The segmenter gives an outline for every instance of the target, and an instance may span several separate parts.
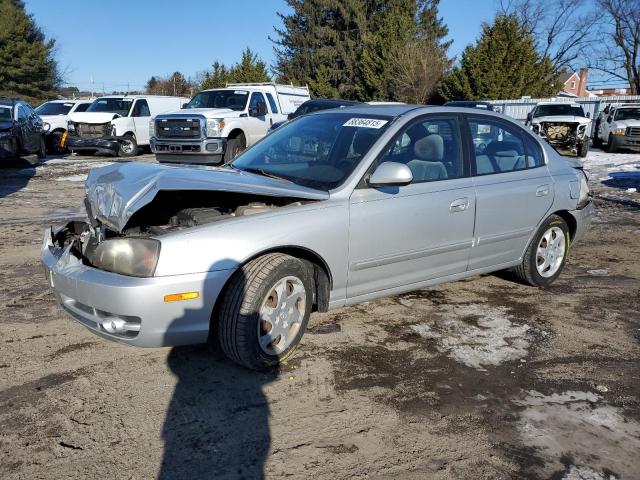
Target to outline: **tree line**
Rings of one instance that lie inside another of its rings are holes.
[[[586,66],[600,73],[603,82],[629,82],[632,94],[640,94],[640,2],[636,0],[502,0],[493,21],[483,24],[481,33],[475,42],[464,49],[458,59],[451,55],[448,27],[438,13],[439,0],[286,0],[290,13],[279,14],[282,24],[269,39],[274,43],[275,59],[271,68],[247,47],[236,64],[226,65],[216,60],[208,70],[189,78],[180,72],[150,78],[146,86],[147,93],[189,96],[202,89],[220,87],[228,83],[273,81],[308,85],[314,97],[335,98],[364,101],[383,100],[416,103],[438,103],[450,99],[484,99],[552,96],[562,88],[557,79],[564,72]],[[55,40],[45,38],[32,16],[27,15],[22,0],[0,0],[0,96],[16,96],[34,101],[54,97],[60,90],[62,79],[54,54]]]

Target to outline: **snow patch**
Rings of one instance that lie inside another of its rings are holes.
[[[444,313],[431,324],[424,323],[411,326],[411,329],[422,337],[436,340],[438,350],[459,362],[470,367],[482,370],[487,366],[496,366],[506,362],[520,359],[526,356],[532,339],[532,327],[525,324],[521,325],[512,322],[507,315],[507,309],[502,307],[489,307],[482,305],[451,305],[444,307]]]
[[[82,182],[86,181],[88,175],[86,174],[77,174],[79,175],[74,175],[56,178],[55,180],[58,181]]]
[[[571,465],[569,471],[562,478],[562,480],[616,480],[619,478],[614,475],[610,474],[606,474],[600,473],[588,467]]]

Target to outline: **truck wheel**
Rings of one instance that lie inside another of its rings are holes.
[[[120,147],[118,151],[118,156],[123,157],[131,157],[136,156],[138,152],[138,148],[136,140],[134,136],[130,135],[125,135],[120,143]]]
[[[46,143],[43,134],[40,138],[40,145],[37,153],[37,157],[38,159],[42,159],[46,158]]]
[[[278,364],[293,354],[307,326],[313,301],[313,285],[310,273],[304,263],[295,257],[279,253],[272,253],[254,259],[243,266],[235,273],[226,289],[218,321],[218,334],[221,347],[226,356],[235,362],[250,369],[262,370]]]
[[[606,151],[609,153],[616,153],[617,151],[617,147],[615,146],[613,137],[610,133],[608,140],[607,146],[606,147]]]
[[[579,145],[578,150],[578,155],[583,158],[587,156],[589,149],[589,139],[586,139],[583,143]]]
[[[246,149],[246,140],[244,134],[241,134],[236,137],[228,140],[226,148],[224,155],[224,163],[226,164],[230,162],[239,154]]]
[[[533,286],[544,287],[550,285],[560,274],[564,267],[570,244],[570,236],[567,224],[560,216],[551,215],[544,221],[526,250],[521,264],[514,269],[516,276],[523,282]]]

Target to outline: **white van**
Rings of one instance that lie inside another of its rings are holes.
[[[311,98],[307,86],[280,85],[273,83],[234,83],[222,88],[201,91],[181,110],[155,116],[151,124],[151,148],[159,162],[213,164],[228,163],[238,154],[264,137],[274,123],[283,121],[303,103]]]
[[[135,156],[138,152],[138,148],[149,145],[150,136],[149,127],[151,118],[164,112],[179,109],[190,98],[182,97],[146,95],[113,95],[98,98],[82,113],[72,113],[69,117],[67,147],[73,151],[93,151],[104,152],[126,157]]]

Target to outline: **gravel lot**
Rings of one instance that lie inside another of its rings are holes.
[[[137,479],[262,478],[473,478],[640,479],[640,154],[607,154],[593,150],[586,161],[598,207],[596,222],[585,239],[572,249],[567,267],[557,283],[543,291],[517,284],[507,275],[488,275],[313,316],[299,353],[277,371],[259,374],[240,369],[209,348],[137,349],[99,339],[64,315],[55,303],[38,262],[43,228],[72,216],[82,216],[83,181],[89,169],[115,160],[101,157],[50,158],[36,169],[17,164],[0,169],[0,379],[0,479],[74,478]],[[137,160],[154,161],[149,154]]]

